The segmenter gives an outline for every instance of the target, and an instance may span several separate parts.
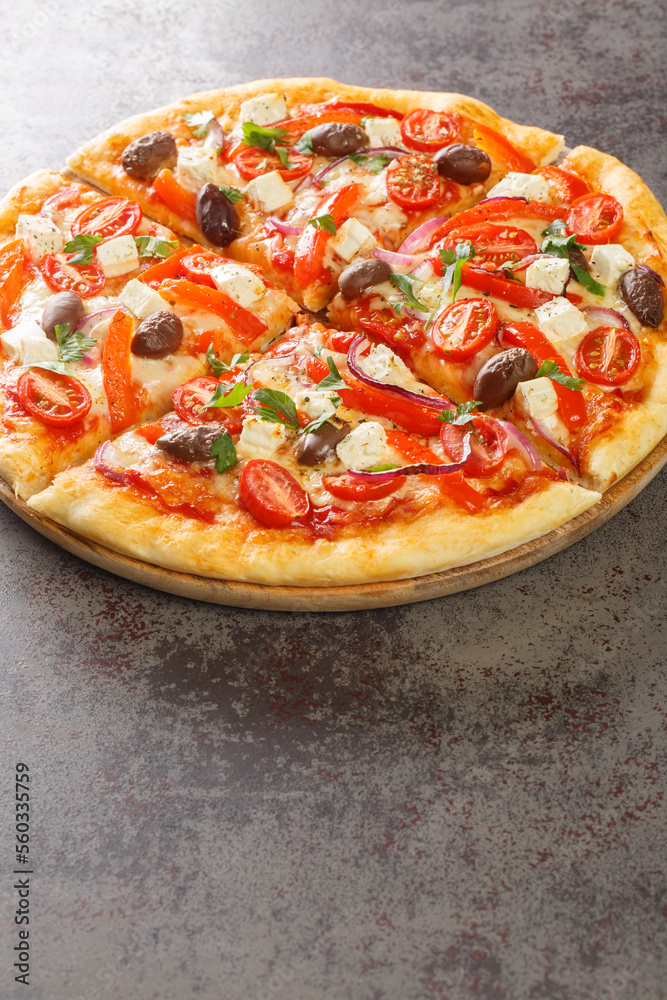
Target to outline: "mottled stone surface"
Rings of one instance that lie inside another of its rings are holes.
[[[141,588],[91,568],[42,539],[5,509],[0,508],[3,685],[3,911],[0,997],[42,1000],[369,1000],[658,1000],[665,997],[665,625],[665,474],[608,525],[547,563],[476,591],[405,608],[325,616],[251,612],[199,604]],[[66,5],[63,0],[14,4],[4,0],[0,179],[3,189],[41,164],[57,168],[77,143],[128,114],[203,88],[271,75],[326,74],[352,82],[468,92],[518,121],[535,122],[613,152],[638,170],[667,203],[665,7],[657,2],[370,2],[236,2]],[[31,766],[34,858],[31,990],[13,983],[11,768],[18,759]]]

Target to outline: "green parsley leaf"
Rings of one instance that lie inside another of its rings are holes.
[[[195,113],[184,113],[183,118],[192,130],[195,137],[200,138],[205,136],[208,124],[215,119],[214,113],[208,109],[204,111]]]
[[[26,369],[35,367],[44,369],[65,375],[77,381],[82,381],[79,377],[67,369],[65,365],[62,361],[40,361],[30,365],[22,366],[26,368]]]
[[[244,199],[243,193],[236,187],[224,185],[219,185],[219,189],[231,204],[233,204]]]
[[[329,214],[325,214],[308,220],[308,225],[310,225],[317,229],[323,230],[333,235],[335,235],[337,231],[337,226],[333,215]]]
[[[55,325],[55,332],[61,360],[64,363],[70,363],[78,361],[82,358],[85,351],[95,345],[96,340],[86,336],[81,332],[70,332],[71,328],[69,323]]]
[[[254,391],[252,397],[259,405],[255,412],[264,422],[279,423],[298,431],[300,427],[295,405],[292,399],[282,391],[265,388],[261,388]]]
[[[578,250],[583,251],[584,245],[578,242],[575,235],[567,236],[548,236],[542,243],[541,252],[551,254],[568,260],[577,280],[581,285],[594,294],[602,297],[606,292],[605,286],[595,281],[589,273],[571,260],[571,250]]]
[[[365,470],[365,471],[373,473],[378,473],[392,470],[398,468],[397,463],[388,463],[382,464],[375,465]]]
[[[330,421],[335,414],[329,413],[313,420],[299,431],[301,434],[305,434],[313,432],[317,430],[326,423]],[[340,403],[340,396],[333,395],[329,397],[335,407],[336,411]]]
[[[245,351],[234,355],[229,365],[217,358],[210,345],[206,353],[207,360],[215,375],[219,377],[222,374],[230,371],[235,367],[246,363],[249,359],[249,352]]]
[[[348,156],[353,162],[359,166],[363,166],[373,174],[378,174],[388,165],[392,158],[385,154],[372,155],[360,153],[353,153]]]
[[[275,152],[276,143],[285,140],[290,134],[288,130],[276,128],[264,128],[252,122],[246,122],[242,124],[243,136],[243,141],[245,145],[262,149],[271,152]]]
[[[92,264],[94,247],[102,241],[102,237],[95,236],[87,234],[79,234],[65,244],[64,249],[65,253],[74,253],[77,255],[66,263],[73,265],[86,266]]]
[[[294,165],[289,159],[288,155],[288,151],[286,147],[276,145],[274,151],[280,161],[283,168],[286,169],[291,169]]]
[[[340,391],[349,388],[343,380],[331,355],[327,356],[327,364],[330,374],[323,379],[315,388],[316,391],[325,391],[329,390]]]
[[[294,149],[307,155],[313,155],[314,153],[312,143],[312,138],[309,130],[302,135],[294,145]]]
[[[216,459],[216,471],[222,474],[237,464],[237,455],[234,443],[229,433],[226,431],[211,444],[210,455]]]
[[[542,236],[553,236],[562,234],[566,229],[566,225],[564,219],[556,219],[549,224],[542,232]]]
[[[446,293],[452,287],[452,303],[455,299],[462,282],[462,271],[463,263],[476,255],[473,245],[468,240],[458,244],[455,252],[446,248],[441,248],[439,252],[442,264],[446,267],[443,273],[443,292]]]
[[[458,426],[463,426],[472,422],[474,414],[471,412],[482,404],[480,401],[471,401],[457,406],[455,411],[452,409],[442,411],[437,418],[441,422],[451,423]]]
[[[165,258],[170,256],[173,249],[178,246],[178,241],[165,241],[153,236],[140,236],[134,237],[139,253],[139,257],[156,257]]]
[[[204,404],[204,408],[226,408],[240,405],[243,400],[252,390],[252,386],[246,386],[242,381],[234,383],[218,385],[211,399],[208,403]]]
[[[402,293],[405,296],[406,304],[412,308],[422,311],[426,311],[426,306],[418,299],[414,293],[414,282],[418,280],[414,276],[406,274],[395,273],[390,275],[389,279]],[[400,312],[400,307],[395,311]]]
[[[569,389],[578,390],[582,390],[585,385],[585,381],[568,375],[561,370],[556,362],[552,360],[546,360],[541,365],[535,376],[537,378],[545,376]]]

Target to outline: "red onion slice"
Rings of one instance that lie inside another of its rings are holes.
[[[374,472],[348,469],[347,474],[353,478],[362,481],[381,483],[390,482],[399,477],[424,474],[429,475],[440,475],[457,472],[463,468],[471,454],[470,434],[467,434],[462,443],[462,459],[452,463],[434,464],[422,463],[380,472]]]
[[[414,253],[421,249],[427,242],[430,236],[444,223],[449,220],[449,216],[439,216],[424,223],[417,228],[406,238],[398,249],[398,253]]]
[[[569,463],[573,466],[578,475],[580,475],[580,469],[577,459],[562,445],[555,439],[553,435],[544,425],[541,421],[533,417],[531,420],[535,430],[548,444],[565,457]]]
[[[662,277],[653,269],[647,265],[643,264],[638,264],[637,267],[650,273],[655,280],[662,286],[664,287],[665,283]]]
[[[74,203],[78,198],[82,190],[77,186],[73,185],[63,189],[45,200],[40,210],[40,215],[45,217],[50,218],[53,211],[59,211],[61,206],[66,207]]]
[[[531,471],[540,471],[542,464],[536,450],[524,435],[520,432],[509,421],[498,419],[498,421],[506,430],[509,442],[508,450],[514,450],[518,451],[525,461]]]
[[[383,154],[389,156],[393,159],[407,155],[407,151],[399,149],[395,147],[372,147],[361,150],[360,154],[364,156],[380,155]],[[346,155],[328,164],[316,174],[311,176],[311,180],[314,185],[318,187],[322,187],[322,180],[327,174],[338,166],[347,161],[350,157]]]
[[[79,333],[80,332],[88,333],[89,328],[97,324],[92,324],[92,320],[97,320],[101,317],[108,314],[112,315],[119,311],[119,309],[125,309],[121,306],[116,307],[108,307],[88,315],[83,316],[75,327],[73,332]]]
[[[595,306],[590,306],[583,310],[587,321],[595,326],[602,326],[623,327],[629,329],[629,324],[626,318],[619,312],[610,308]]]
[[[495,202],[504,201],[522,201],[528,203],[530,199],[520,196],[497,196],[493,197],[484,199],[477,203],[478,206]]]
[[[272,217],[266,220],[266,225],[270,226],[279,232],[284,235],[300,235],[302,232],[304,227],[299,227],[290,225]]]
[[[377,248],[372,252],[375,257],[386,262],[395,267],[414,267],[416,263],[414,256],[410,256],[403,253],[390,251],[382,248]]]
[[[217,118],[213,118],[206,126],[206,134],[204,142],[204,148],[211,148],[219,150],[224,149],[226,139],[224,131]]]
[[[537,253],[529,255],[512,265],[512,271],[516,271],[523,270],[536,261],[540,260],[549,259],[557,260],[561,258],[554,254],[542,253]]]
[[[454,409],[453,403],[444,398],[437,398],[426,396],[397,385],[383,382],[368,375],[359,364],[357,358],[361,345],[367,340],[363,334],[356,337],[350,345],[347,356],[348,368],[359,381],[368,386],[416,403],[421,406],[441,412],[445,410]]]

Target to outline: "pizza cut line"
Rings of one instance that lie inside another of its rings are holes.
[[[323,587],[412,577],[474,562],[542,536],[598,502],[601,493],[643,459],[667,432],[667,367],[664,314],[666,218],[643,181],[612,157],[586,147],[563,151],[562,136],[503,120],[485,105],[460,95],[371,90],[320,80],[266,81],[204,94],[122,123],[83,147],[68,162],[83,182],[42,170],[12,190],[0,206],[0,474],[33,509],[112,549],[170,569],[252,583]]]

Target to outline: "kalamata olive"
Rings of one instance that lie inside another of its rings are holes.
[[[369,144],[369,138],[365,131],[357,125],[348,123],[329,122],[316,126],[309,131],[313,152],[318,155],[333,157],[342,156],[359,151]]]
[[[138,356],[152,358],[162,358],[172,353],[180,346],[183,336],[183,325],[179,317],[173,313],[166,311],[157,311],[142,321],[134,335],[131,346],[132,353]]]
[[[538,368],[535,358],[526,350],[521,348],[513,348],[504,351],[488,360],[477,373],[473,389],[473,398],[481,402],[480,410],[487,410],[501,404],[511,397],[519,383],[534,378]]]
[[[339,275],[338,282],[339,289],[344,299],[351,300],[355,298],[368,288],[387,280],[392,271],[390,265],[386,262],[377,258],[369,258],[350,265]]]
[[[332,457],[336,446],[350,431],[350,425],[345,422],[338,426],[329,421],[316,430],[300,437],[296,449],[296,456],[299,463],[308,466],[314,466],[325,462]]]
[[[643,325],[655,328],[662,323],[664,315],[664,300],[660,285],[650,272],[640,267],[636,267],[625,271],[619,279],[619,288],[623,299],[636,317]]]
[[[576,247],[569,247],[568,254],[570,263],[573,264],[586,271],[590,271],[590,265],[583,252],[583,251]]]
[[[440,175],[464,185],[483,182],[489,177],[492,166],[489,156],[482,150],[476,146],[456,143],[445,147],[437,152],[434,157]]]
[[[212,183],[208,183],[200,189],[196,202],[196,217],[198,226],[206,238],[214,245],[220,247],[226,246],[240,235],[240,229],[238,213],[232,204],[217,186]]]
[[[43,311],[40,325],[50,340],[56,342],[55,326],[69,324],[71,332],[83,316],[85,311],[81,299],[71,291],[63,291],[52,296],[47,302]]]
[[[157,131],[145,135],[133,141],[124,149],[121,162],[124,170],[129,176],[139,179],[153,179],[162,168],[175,166],[177,158],[177,149],[174,137],[168,131]]]
[[[228,432],[223,424],[215,423],[207,423],[195,426],[189,425],[180,427],[168,432],[156,440],[156,446],[169,455],[184,462],[204,462],[211,458],[211,446],[215,441]]]

